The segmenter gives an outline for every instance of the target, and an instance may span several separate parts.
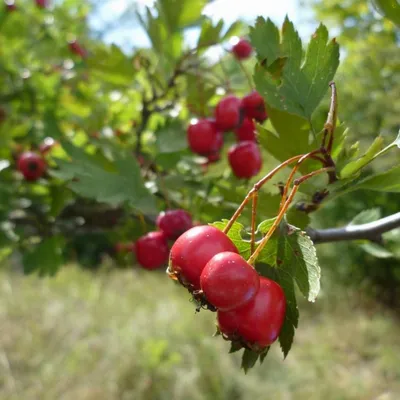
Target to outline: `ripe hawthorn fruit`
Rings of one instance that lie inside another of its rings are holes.
[[[283,290],[279,284],[265,277],[260,277],[260,288],[253,300],[241,307],[230,311],[217,310],[217,320],[220,331],[231,340],[240,340],[254,350],[261,350],[272,344],[278,337],[284,321],[286,309],[286,300]]]
[[[252,46],[251,45],[248,41],[244,39],[240,39],[232,48],[232,52],[235,57],[240,60],[242,60],[246,59],[250,57],[253,50]]]
[[[193,226],[192,216],[186,211],[181,209],[176,210],[169,210],[161,212],[157,217],[156,224],[159,230],[163,231],[168,239],[175,240],[182,234],[188,230]]]
[[[200,290],[200,277],[203,270],[210,259],[219,253],[229,251],[229,252],[238,253],[237,249],[227,235],[217,228],[207,225],[200,225],[192,228],[184,233],[179,237],[171,248],[169,272],[174,275],[185,286],[190,290]]]
[[[259,122],[264,122],[268,117],[265,106],[265,102],[262,96],[256,91],[252,91],[251,93],[241,99],[241,106],[246,116],[251,119],[254,119]]]
[[[215,109],[215,117],[216,123],[219,129],[223,131],[227,131],[235,129],[239,125],[241,117],[241,100],[237,97],[233,95],[228,95],[219,101]]]
[[[260,172],[262,165],[262,160],[260,151],[257,144],[251,141],[244,141],[236,144],[232,146],[229,150],[228,155],[228,159],[233,172],[236,177],[241,178],[250,178],[256,175]]]
[[[214,120],[210,119],[202,119],[190,124],[187,130],[187,138],[189,146],[192,152],[196,153],[200,155],[206,155],[217,152],[220,150],[223,144],[223,140],[222,133],[218,129],[216,124]]]
[[[231,252],[222,252],[214,256],[206,265],[201,274],[200,281],[201,288],[208,302],[220,310],[227,311],[237,308],[244,305],[255,298],[260,286],[260,279],[256,270],[242,258],[239,254]]]
[[[17,162],[17,168],[24,176],[25,180],[30,181],[35,181],[42,177],[46,170],[46,163],[44,159],[38,154],[34,152],[28,151],[23,153],[18,157]]]
[[[254,121],[251,119],[246,117],[241,124],[235,131],[236,137],[239,142],[244,141],[256,141],[256,127]]]
[[[85,58],[87,55],[87,51],[75,40],[73,40],[68,43],[70,51],[74,54],[75,54],[83,58]]]
[[[158,231],[156,232],[150,232],[143,236],[137,240],[133,249],[136,255],[137,261],[143,268],[150,270],[158,269],[160,267],[166,264],[168,260],[169,250],[168,245],[167,238],[163,232]]]
[[[47,8],[48,6],[48,0],[35,0],[36,4],[38,7],[44,9],[42,8]]]

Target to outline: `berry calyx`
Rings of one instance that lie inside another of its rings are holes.
[[[227,131],[235,129],[239,125],[241,116],[241,112],[240,108],[241,104],[241,100],[237,97],[233,95],[229,95],[224,98],[220,100],[215,109],[215,117],[216,123],[219,129],[223,131]]]
[[[201,288],[208,302],[220,310],[227,311],[240,307],[253,300],[259,290],[260,280],[259,276],[255,269],[242,258],[239,254],[230,252],[224,252],[216,255],[207,263],[201,274],[200,280]]]
[[[278,338],[284,321],[286,309],[286,301],[284,292],[279,284],[267,278],[260,277],[260,288],[253,300],[241,307],[230,311],[225,311],[219,310],[217,314],[218,325],[221,333],[231,340],[239,340],[247,346],[256,351],[260,351],[273,343]]]
[[[171,248],[170,256],[169,275],[177,279],[186,287],[190,290],[200,290],[200,277],[203,270],[209,260],[217,254],[228,251],[235,253],[239,252],[228,236],[218,229],[214,227],[206,225],[194,227],[187,231],[179,237]]]
[[[187,211],[179,209],[180,210],[170,210],[161,212],[157,218],[156,223],[158,228],[163,231],[168,239],[174,240],[178,238],[182,234],[191,228],[193,224],[191,216]]]
[[[249,141],[243,141],[232,146],[228,153],[228,159],[233,172],[236,177],[241,178],[250,178],[256,175],[260,172],[262,165],[262,160],[260,151],[256,143]]]
[[[21,154],[17,161],[17,167],[27,181],[35,181],[42,177],[46,170],[46,164],[43,158],[38,153],[28,151]]]
[[[218,129],[216,124],[214,120],[208,119],[201,119],[194,122],[190,124],[187,130],[187,137],[189,146],[192,152],[196,153],[200,155],[206,155],[217,152],[220,150],[223,144],[223,140],[222,133]]]
[[[235,131],[236,137],[239,142],[244,141],[256,141],[256,128],[255,124],[253,120],[246,117],[241,124]]]
[[[264,122],[268,117],[265,106],[265,102],[262,96],[257,91],[253,91],[246,96],[242,98],[241,105],[242,109],[243,109],[246,116],[251,119],[254,119],[259,122]]]
[[[146,269],[151,270],[157,269],[166,264],[168,260],[169,251],[167,239],[163,232],[150,232],[137,240],[134,247],[134,251],[136,255],[137,261],[142,267]]]
[[[87,55],[87,51],[75,40],[73,40],[68,43],[70,51],[75,54],[81,57],[81,58],[85,58]]]
[[[232,48],[232,52],[235,57],[240,60],[242,60],[246,59],[250,57],[253,50],[253,49],[251,45],[248,41],[244,39],[240,39]]]

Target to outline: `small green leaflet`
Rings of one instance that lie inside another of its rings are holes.
[[[348,225],[358,225],[372,222],[377,220],[381,218],[381,212],[379,208],[373,208],[371,209],[365,210],[356,215],[353,219]]]
[[[359,173],[359,171],[371,162],[380,151],[383,146],[383,138],[380,136],[378,136],[371,145],[363,156],[356,160],[351,162],[344,167],[340,172],[340,177],[343,179],[348,178]]]
[[[155,133],[156,137],[156,143],[159,153],[174,153],[183,150],[188,149],[187,140],[184,128],[180,120],[176,119],[170,119],[165,122],[164,126],[160,127]]]
[[[364,189],[376,191],[385,192],[400,193],[400,166],[397,166],[384,172],[375,174],[368,177],[360,181],[354,186],[349,188],[346,192],[350,192],[355,190]]]
[[[246,375],[250,368],[254,367],[259,357],[259,353],[249,350],[250,349],[245,349],[242,358],[242,362],[241,367],[244,371]]]
[[[62,236],[52,236],[54,237],[45,238],[30,251],[25,252],[23,256],[23,266],[25,274],[30,274],[36,272],[41,276],[51,275],[51,276],[55,275],[63,263],[62,250],[64,244],[64,240]]]
[[[252,43],[257,52],[258,58],[264,60],[256,66],[254,77],[257,89],[264,97],[269,106],[310,120],[313,113],[326,93],[339,65],[339,47],[335,40],[328,41],[328,32],[325,26],[321,24],[313,35],[307,49],[304,61],[303,56],[302,42],[291,21],[286,16],[281,33],[281,41],[277,41],[276,30],[270,20],[266,21],[260,17],[251,32]],[[276,64],[277,59],[282,59],[283,69],[277,71]]]
[[[120,148],[110,148],[113,158],[112,169],[108,166],[103,165],[82,149],[75,146],[67,142],[62,143],[64,149],[70,157],[71,161],[57,159],[58,170],[52,170],[51,174],[64,180],[74,179],[69,186],[73,191],[82,196],[94,199],[114,206],[123,204],[125,201],[140,212],[148,214],[156,213],[155,199],[145,187],[140,173],[140,169],[133,155],[129,152]]]

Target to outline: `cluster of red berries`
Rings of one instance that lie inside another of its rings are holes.
[[[220,151],[224,142],[223,133],[233,131],[236,137],[237,143],[230,148],[228,152],[228,160],[235,177],[248,179],[258,174],[262,166],[262,159],[260,151],[256,142],[256,130],[255,121],[262,123],[267,119],[267,116],[264,99],[256,90],[241,99],[234,95],[229,95],[221,99],[215,108],[214,113],[214,118],[205,118],[198,120],[194,120],[189,126],[187,130],[187,136],[189,147],[192,152],[208,158],[208,163],[220,160]],[[243,59],[249,57],[252,51],[251,45],[246,41],[242,39],[233,47],[232,52],[237,59]]]
[[[258,275],[257,271],[240,256],[236,247],[226,234],[213,226],[198,226],[192,228],[180,236],[171,248],[168,272],[170,277],[180,282],[202,306],[216,312],[219,331],[225,339],[241,343],[243,347],[257,351],[261,351],[273,343],[278,337],[284,320],[286,309],[286,300],[283,290],[276,282]]]
[[[116,246],[116,252],[126,252],[133,251],[136,256],[137,261],[139,265],[146,269],[151,270],[157,269],[167,264],[169,255],[169,242],[177,239],[182,234],[192,227],[193,223],[191,215],[186,211],[181,209],[164,211],[159,214],[156,221],[158,231],[150,232],[138,239],[135,243],[125,244],[118,243]]]

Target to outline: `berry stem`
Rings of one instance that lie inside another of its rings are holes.
[[[274,233],[277,227],[278,227],[296,194],[300,185],[305,181],[316,175],[330,171],[333,167],[328,167],[318,170],[314,171],[294,181],[294,185],[288,197],[283,206],[280,210],[278,215],[276,219],[266,235],[262,240],[259,245],[255,251],[247,261],[250,265],[254,265],[256,260],[268,241]]]
[[[235,222],[241,214],[246,205],[256,192],[258,192],[262,186],[266,183],[278,172],[285,167],[297,161],[305,155],[298,155],[287,160],[276,167],[259,181],[258,181],[248,193],[243,201],[229,221],[223,231],[226,235],[227,234]]]
[[[237,60],[240,68],[245,76],[247,80],[250,90],[250,91],[254,91],[255,89],[252,79],[248,71],[243,64],[244,63],[240,60]]]
[[[258,192],[255,192],[252,199],[252,211],[251,230],[251,253],[252,255],[255,249],[255,241],[256,221],[257,204],[258,200]]]
[[[288,191],[294,177],[294,176],[300,167],[303,162],[319,153],[320,153],[320,149],[313,151],[306,154],[299,159],[296,164],[293,168],[289,176],[283,191],[282,196],[282,197],[279,209],[281,209],[283,206],[286,200]],[[321,159],[321,161],[325,161],[323,160]]]

